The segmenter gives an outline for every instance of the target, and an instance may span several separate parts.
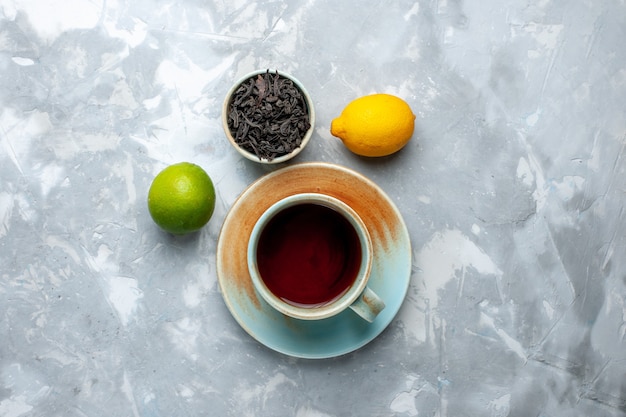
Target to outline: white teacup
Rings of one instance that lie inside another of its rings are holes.
[[[289,196],[275,203],[262,214],[253,228],[248,245],[247,258],[249,271],[255,288],[265,301],[276,310],[288,316],[305,320],[318,320],[334,316],[349,308],[371,323],[384,307],[384,302],[367,286],[372,266],[372,242],[366,226],[356,212],[344,202],[328,195],[313,193],[303,193]]]

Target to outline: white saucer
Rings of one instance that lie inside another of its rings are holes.
[[[407,292],[411,273],[411,246],[408,231],[400,213],[387,195],[372,181],[350,169],[330,163],[301,163],[277,170],[260,178],[246,189],[235,202],[224,220],[217,247],[217,275],[223,298],[232,315],[245,331],[262,344],[274,350],[294,357],[315,359],[339,356],[356,350],[373,340],[388,326],[399,310]],[[385,301],[386,307],[372,324],[366,322],[349,309],[332,318],[316,321],[304,321],[285,316],[271,308],[255,291],[247,267],[246,256],[249,237],[255,222],[265,210],[275,202],[289,195],[304,192],[315,192],[334,196],[351,206],[365,222],[373,241],[374,256],[369,286]]]

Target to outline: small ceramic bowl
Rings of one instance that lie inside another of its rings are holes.
[[[309,142],[313,132],[315,121],[315,113],[313,103],[311,97],[301,83],[294,77],[284,72],[275,70],[269,70],[269,74],[274,75],[278,73],[281,77],[291,80],[297,89],[301,92],[306,104],[308,113],[310,126],[303,137],[300,146],[291,151],[290,153],[278,156],[270,160],[264,158],[260,158],[254,153],[242,148],[235,140],[228,124],[229,110],[233,96],[240,86],[251,78],[256,77],[261,74],[265,74],[268,70],[257,70],[246,75],[237,81],[228,92],[225,98],[222,109],[222,123],[225,134],[227,138],[234,148],[243,156],[249,160],[264,164],[278,164],[289,160],[299,154]]]

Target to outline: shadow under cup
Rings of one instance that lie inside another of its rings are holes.
[[[340,200],[323,194],[308,193],[293,195],[279,201],[263,213],[253,228],[248,246],[247,261],[253,284],[264,300],[274,308],[284,314],[298,319],[313,320],[331,317],[350,307],[365,319],[371,322],[381,308],[377,311],[368,311],[364,316],[353,304],[359,304],[359,299],[377,297],[366,288],[372,262],[372,242],[366,227],[356,212]],[[371,297],[364,297],[364,293]]]

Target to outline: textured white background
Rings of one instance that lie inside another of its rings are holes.
[[[0,0],[0,416],[262,416],[334,417],[345,416],[577,416],[626,416],[626,111],[626,5],[620,0],[564,2],[560,0],[467,2],[459,0],[365,2],[320,0],[296,1],[107,0],[39,1]],[[312,142],[296,161],[322,160],[348,166],[370,177],[390,195],[406,219],[415,253],[409,293],[398,316],[381,336],[361,350],[339,358],[315,361],[288,358],[262,347],[239,328],[224,305],[216,282],[215,253],[221,223],[234,200],[249,183],[271,170],[242,159],[226,142],[220,123],[221,102],[231,83],[249,71],[273,67],[294,74],[307,88],[316,105],[317,123]],[[391,157],[373,160],[353,156],[329,132],[330,122],[351,99],[378,91],[403,96],[417,115],[415,137],[403,151]],[[218,200],[213,220],[199,233],[177,239],[159,231],[149,218],[145,197],[153,176],[168,164],[184,160],[202,165],[217,184]]]

